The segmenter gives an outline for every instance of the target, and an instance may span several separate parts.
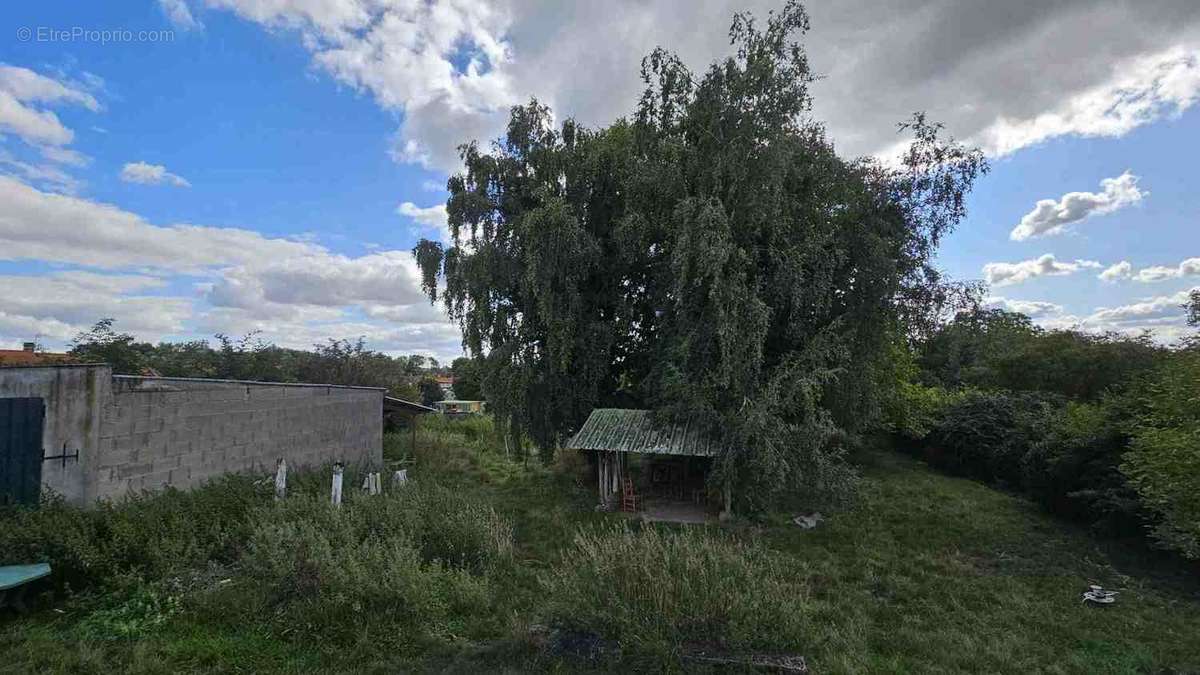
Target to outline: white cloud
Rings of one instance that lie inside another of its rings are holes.
[[[372,95],[381,107],[404,112],[405,122],[398,135],[393,155],[403,161],[441,167],[453,166],[457,161],[456,145],[475,137],[466,132],[492,133],[508,107],[518,100],[509,73],[510,47],[503,37],[511,24],[507,6],[471,0],[456,0],[438,3],[344,0],[316,3],[305,0],[209,0],[210,5],[230,9],[245,18],[271,28],[296,30],[318,66],[340,81]]]
[[[1130,278],[1132,271],[1132,265],[1127,261],[1122,261],[1108,267],[1098,275],[1098,278],[1106,282],[1113,282]]]
[[[151,164],[141,161],[125,164],[120,173],[120,177],[123,181],[151,185],[167,184],[179,187],[190,187],[190,183],[181,176],[167,171],[165,166]]]
[[[1099,274],[1098,278],[1107,282],[1130,279],[1143,283],[1152,283],[1192,276],[1200,276],[1200,257],[1186,259],[1174,266],[1157,265],[1145,267],[1135,272],[1132,265],[1127,261],[1122,261],[1109,267]]]
[[[28,152],[17,153],[17,148],[0,148],[0,173],[19,177],[38,186],[55,192],[72,193],[80,188],[81,182],[66,172],[63,167],[84,167],[91,161],[87,156],[67,147],[74,139],[74,133],[62,123],[54,112],[45,108],[52,105],[68,105],[81,106],[94,112],[100,110],[100,103],[87,89],[101,89],[104,81],[89,73],[83,73],[84,84],[73,83],[62,73],[55,79],[21,67],[0,63],[0,141],[9,133],[20,139],[40,157]]]
[[[1180,262],[1176,267],[1158,266],[1151,266],[1140,270],[1132,277],[1136,282],[1151,283],[1166,280],[1200,275],[1200,258],[1190,258]]]
[[[1003,309],[1007,311],[1020,313],[1035,319],[1061,315],[1064,309],[1062,305],[1044,301],[1031,301],[1011,299],[1000,297],[990,297],[985,299],[984,304],[988,307]]]
[[[118,271],[135,269],[149,272],[110,274],[66,270],[49,276],[0,276],[0,340],[14,340],[37,332],[61,343],[99,318],[110,315],[141,339],[156,339],[164,334],[202,336],[218,332],[236,335],[257,329],[279,344],[304,347],[328,337],[367,336],[373,349],[431,351],[442,358],[459,354],[458,332],[440,307],[430,306],[420,287],[420,274],[410,251],[378,251],[357,257],[336,254],[313,242],[267,237],[249,230],[188,225],[157,226],[126,210],[80,198],[43,192],[16,180],[0,177],[0,260],[32,260]],[[167,294],[171,287],[191,284],[197,291],[189,297]]]
[[[1200,5],[1192,0],[1128,3],[1121,0],[1066,0],[1054,3],[1028,3],[1015,12],[1005,3],[957,3],[946,0],[911,0],[901,4],[850,0],[810,5],[813,30],[804,40],[814,71],[827,77],[813,84],[816,118],[827,121],[833,138],[846,155],[887,153],[897,142],[894,124],[919,109],[946,123],[949,131],[999,156],[1061,135],[1114,136],[1194,106],[1200,86],[1196,41],[1200,31]],[[638,77],[639,60],[658,44],[674,50],[696,71],[730,52],[727,29],[733,11],[751,11],[761,19],[779,0],[719,0],[655,3],[625,0],[602,3],[562,3],[543,0],[454,0],[436,3],[391,0],[207,0],[210,6],[225,8],[269,28],[293,30],[312,55],[314,63],[339,81],[371,94],[381,106],[405,114],[393,155],[450,171],[458,168],[457,145],[473,139],[486,141],[502,132],[508,106],[534,96],[586,124],[606,123],[631,111],[643,87]]]
[[[1106,178],[1101,181],[1102,192],[1097,193],[1081,192],[1069,192],[1059,200],[1049,199],[1039,200],[1033,210],[1024,216],[1010,234],[1011,239],[1017,241],[1063,233],[1068,226],[1092,216],[1110,213],[1130,204],[1137,203],[1148,194],[1137,186],[1138,178],[1127,171],[1116,178]]]
[[[1062,276],[1072,274],[1086,268],[1098,268],[1103,266],[1095,261],[1081,260],[1059,262],[1053,254],[1044,254],[1038,258],[1012,263],[995,262],[984,264],[983,273],[987,283],[996,286],[1005,286],[1019,283],[1041,276]]]
[[[62,124],[54,112],[40,108],[34,105],[66,104],[79,105],[93,111],[98,111],[100,107],[98,102],[92,95],[81,89],[42,75],[28,69],[0,63],[0,130],[14,134],[29,144],[39,146],[45,145],[60,146],[71,144],[74,136],[73,132]]]
[[[1176,45],[1155,53],[1136,56],[1114,66],[1113,75],[1108,79],[1066,98],[1052,108],[1031,118],[1019,119],[999,118],[978,136],[991,154],[1003,155],[1054,137],[1069,135],[1109,137],[1119,137],[1138,127],[1164,117],[1175,116],[1194,105],[1200,93],[1200,51],[1193,46]]]
[[[338,307],[350,305],[365,305],[397,307],[428,303],[420,288],[420,276],[414,259],[408,251],[385,251],[354,258],[324,252],[244,265],[224,271],[222,279],[215,283],[207,295],[213,305],[257,309],[277,315],[281,307],[297,306]]]
[[[364,337],[369,348],[393,354],[406,354],[419,353],[433,356],[446,363],[462,353],[460,332],[453,323],[438,321],[402,323],[393,323],[356,319],[320,320],[304,314],[289,319],[267,318],[239,309],[217,309],[197,318],[195,326],[199,333],[205,335],[221,332],[231,335],[242,335],[252,331],[261,331],[260,337],[280,346],[307,349],[330,338],[354,339]]]
[[[145,222],[140,216],[111,205],[65,195],[50,194],[8,177],[0,176],[0,202],[6,206],[0,210],[0,260],[33,260],[77,264],[106,269],[120,269],[137,266],[167,269],[182,273],[190,273],[213,267],[265,259],[275,259],[308,254],[320,249],[310,244],[267,238],[256,232],[234,228],[218,228],[184,224],[158,226]]]
[[[91,158],[77,151],[56,146],[44,146],[40,148],[41,155],[47,160],[61,164],[76,167],[85,167],[91,163]]]
[[[22,161],[4,149],[0,147],[0,173],[18,176],[28,182],[50,191],[67,194],[71,194],[77,191],[80,185],[78,180],[54,164],[46,163],[35,163]]]
[[[15,100],[25,103],[65,103],[81,105],[94,112],[100,111],[100,104],[91,94],[72,84],[46,77],[28,69],[0,63],[0,89],[10,94]]]
[[[1093,324],[1112,324],[1119,325],[1131,322],[1145,322],[1149,320],[1165,319],[1182,321],[1184,314],[1182,307],[1187,301],[1190,291],[1185,290],[1171,295],[1157,296],[1143,299],[1134,303],[1113,307],[1101,307],[1096,309],[1087,321]]]
[[[439,204],[428,207],[419,207],[414,203],[406,201],[399,205],[396,213],[411,218],[419,225],[421,230],[435,232],[442,241],[448,242],[450,238],[447,213],[445,204]]]
[[[196,19],[191,12],[185,0],[158,0],[158,4],[171,23],[176,27],[183,30],[196,30],[205,28],[203,23]]]
[[[29,339],[36,335],[59,341],[66,341],[102,317],[121,317],[121,329],[136,332],[141,339],[156,339],[183,329],[185,320],[191,315],[191,301],[186,298],[141,294],[145,291],[161,289],[166,283],[160,278],[141,275],[103,275],[78,271],[68,271],[45,275],[0,275],[0,286],[6,290],[0,297],[0,336],[21,337],[11,334],[19,330]]]

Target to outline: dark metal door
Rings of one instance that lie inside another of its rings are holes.
[[[42,444],[44,415],[44,402],[42,398],[0,398],[0,505],[19,504],[37,504],[40,495],[41,471],[43,456]]]

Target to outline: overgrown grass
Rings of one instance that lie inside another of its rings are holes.
[[[29,616],[0,618],[0,672],[359,672],[683,669],[680,649],[694,643],[712,651],[801,653],[816,672],[1187,672],[1200,670],[1200,606],[1195,569],[1173,567],[1045,516],[1032,504],[971,481],[938,475],[914,460],[882,452],[863,455],[865,484],[858,508],[832,514],[817,530],[800,530],[782,514],[768,522],[702,527],[647,526],[595,511],[592,483],[578,457],[564,456],[552,468],[506,456],[479,421],[439,420],[423,426],[416,450],[404,455],[413,482],[375,497],[349,488],[342,509],[327,504],[328,473],[295,473],[290,498],[279,504],[255,477],[230,477],[190,493],[166,492],[86,512],[56,503],[41,511],[0,515],[0,553],[6,563],[50,559],[58,569],[58,591]],[[534,623],[582,631],[619,648],[594,661],[541,650],[530,634]],[[1122,591],[1115,606],[1100,608],[1080,604],[1080,593],[1092,582]]]
[[[545,578],[553,622],[602,634],[638,651],[655,651],[684,642],[716,645],[727,649],[742,650],[757,648],[774,651],[798,649],[807,631],[805,606],[808,589],[804,579],[793,576],[788,560],[756,543],[743,543],[707,531],[666,531],[654,528],[636,529],[620,526],[580,532],[561,560]]]

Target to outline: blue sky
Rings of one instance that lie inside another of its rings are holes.
[[[303,347],[323,338],[365,336],[375,349],[453,357],[458,351],[457,330],[421,298],[409,249],[419,237],[442,237],[445,176],[455,169],[455,144],[498,134],[508,106],[536,95],[559,111],[596,125],[630,110],[638,90],[637,59],[657,43],[672,48],[697,69],[725,53],[727,17],[746,2],[623,3],[620,9],[534,1],[368,2],[364,0],[150,0],[118,3],[8,3],[0,11],[0,282],[0,348],[34,338],[55,348],[102,315],[145,339],[173,339],[257,330],[280,344]],[[1134,12],[1123,2],[1079,2],[990,15],[995,5],[921,0],[894,15],[858,0],[811,6],[813,30],[806,41],[814,68],[828,76],[814,87],[815,111],[844,153],[886,156],[895,149],[894,123],[921,108],[991,156],[992,170],[971,195],[969,219],[944,243],[938,263],[956,279],[990,278],[992,303],[1031,312],[1043,325],[1132,332],[1149,329],[1165,342],[1186,334],[1176,298],[1200,282],[1200,180],[1187,164],[1200,148],[1200,8],[1183,1]],[[1013,238],[1023,217],[1032,236]],[[749,2],[760,15],[777,3]]]

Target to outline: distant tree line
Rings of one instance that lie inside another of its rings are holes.
[[[368,349],[364,339],[330,339],[307,350],[278,347],[253,332],[237,339],[219,333],[213,342],[202,340],[152,343],[139,341],[131,334],[117,331],[113,318],[105,318],[73,339],[69,353],[76,361],[109,363],[117,374],[141,375],[153,372],[166,377],[212,378],[274,382],[306,382],[386,388],[392,396],[428,404],[440,397],[441,391],[433,376],[450,374],[455,370],[469,369],[469,360],[457,359],[452,368],[444,367],[434,358],[421,355],[392,356]]]

